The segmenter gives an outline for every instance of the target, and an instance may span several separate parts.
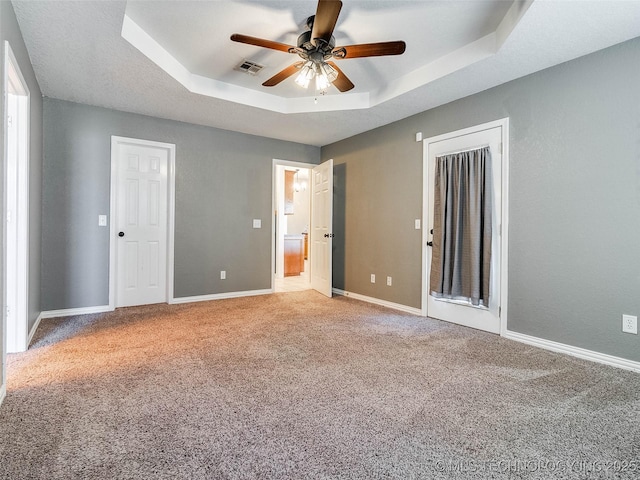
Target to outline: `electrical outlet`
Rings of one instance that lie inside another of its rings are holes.
[[[375,283],[375,274],[371,274],[371,283]]]
[[[224,270],[220,272],[220,279],[222,279],[222,280],[226,279],[226,270],[225,272]]]
[[[392,278],[391,276],[387,276],[387,286],[392,286]]]
[[[622,331],[625,333],[638,334],[637,327],[637,316],[627,315],[622,315]]]

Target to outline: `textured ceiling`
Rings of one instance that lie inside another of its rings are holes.
[[[446,75],[428,75],[454,62],[450,52],[496,29],[506,9],[494,2],[373,1],[345,1],[335,33],[337,44],[404,39],[408,43],[405,56],[346,60],[340,64],[362,93],[398,84],[397,76],[419,73],[424,85],[409,89],[370,108],[283,114],[249,105],[193,93],[121,36],[125,13],[192,72],[258,91],[262,79],[288,64],[288,54],[230,43],[227,36],[231,31],[293,44],[307,16],[314,13],[316,1],[240,1],[189,2],[173,1],[164,2],[74,1],[12,2],[44,96],[308,144],[325,145],[635,37],[640,36],[640,1],[533,1],[496,43],[497,51],[485,52],[470,63],[453,65]],[[230,70],[242,57],[266,64],[260,77],[252,77]],[[275,94],[284,97],[301,95],[292,81],[278,86]],[[207,27],[210,21],[215,26],[208,42]],[[340,101],[340,95],[332,95],[333,101]]]

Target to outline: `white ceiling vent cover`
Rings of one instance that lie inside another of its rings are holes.
[[[235,70],[243,72],[255,76],[258,72],[264,68],[263,66],[253,62],[247,60],[243,60],[243,62],[238,65]]]

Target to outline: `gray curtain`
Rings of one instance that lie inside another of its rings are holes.
[[[430,294],[435,297],[468,301],[474,305],[489,305],[489,293],[491,253],[492,219],[491,157],[489,146],[480,149],[436,157],[435,175],[433,241],[430,280]]]

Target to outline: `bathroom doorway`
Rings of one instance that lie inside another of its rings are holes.
[[[273,288],[274,292],[286,292],[299,291],[311,289],[310,272],[310,244],[309,239],[311,216],[311,193],[310,174],[312,165],[293,162],[275,161],[274,166],[274,239]]]

